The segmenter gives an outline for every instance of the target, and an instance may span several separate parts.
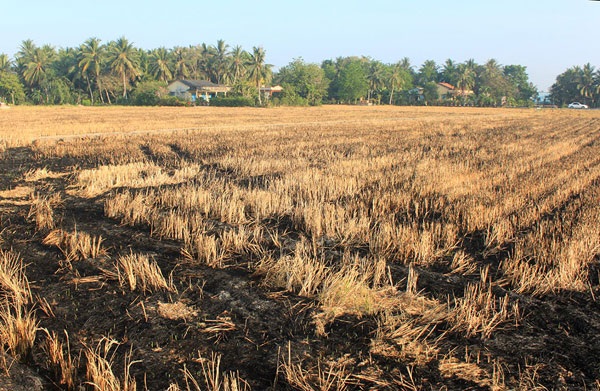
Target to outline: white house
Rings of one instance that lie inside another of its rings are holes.
[[[212,97],[216,97],[219,92],[225,95],[231,90],[231,87],[224,85],[217,84],[204,80],[175,80],[167,86],[170,95],[174,96],[194,102],[199,99],[202,99],[208,102]]]

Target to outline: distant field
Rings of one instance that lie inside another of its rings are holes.
[[[536,116],[533,110],[428,107],[393,107],[389,106],[373,107],[341,106],[327,106],[307,108],[226,108],[204,107],[189,108],[145,107],[90,107],[60,106],[54,107],[32,106],[16,106],[6,110],[0,110],[0,138],[13,143],[33,140],[41,137],[54,136],[66,136],[105,133],[123,133],[171,129],[247,127],[254,127],[266,124],[278,124],[309,123],[308,126],[315,126],[314,122],[383,121],[417,119],[425,120],[458,118],[462,117],[517,118]],[[576,112],[569,115],[585,116],[588,112]]]
[[[208,390],[498,390],[599,389],[600,363],[600,111],[326,106],[313,108],[240,109],[226,108],[145,108],[15,107],[0,113],[0,267],[0,331],[3,349],[41,371],[48,383],[66,389],[112,377],[121,383],[136,381],[138,390],[197,390],[193,381]]]

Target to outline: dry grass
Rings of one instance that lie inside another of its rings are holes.
[[[71,351],[68,334],[65,329],[65,335],[66,341],[64,345],[59,339],[55,332],[51,333],[45,330],[47,337],[43,345],[43,348],[48,358],[48,365],[49,369],[53,374],[57,382],[68,391],[75,391],[77,383],[78,358],[74,359],[71,354]]]
[[[494,116],[507,116],[497,110],[483,109],[462,109],[458,114],[455,110],[442,107],[432,108],[406,107],[379,107],[376,111],[361,107],[343,106],[304,108],[276,108],[270,109],[198,107],[192,108],[88,107],[35,107],[20,106],[0,112],[0,147],[9,148],[43,137],[51,136],[59,139],[71,137],[94,138],[107,133],[116,135],[136,132],[143,133],[153,130],[166,130],[170,131],[181,129],[181,133],[214,129],[225,130],[242,125],[248,128],[258,128],[276,124],[281,126],[286,124],[291,127],[296,124],[301,123],[318,128],[328,122],[338,124],[361,120],[366,123],[383,119],[390,120],[408,116],[421,119],[442,118],[450,115],[476,117],[483,115]],[[514,115],[518,110],[511,110],[509,115]],[[41,143],[47,140],[37,140]]]
[[[6,251],[0,250],[0,287],[3,294],[4,298],[12,301],[21,306],[27,304],[31,298],[31,294],[28,281],[25,272],[25,266],[19,255],[13,251]]]
[[[146,255],[132,253],[125,256],[121,256],[117,259],[116,264],[118,272],[118,278],[122,285],[127,283],[132,291],[139,290],[144,293],[160,290],[173,291],[176,289],[171,281],[167,281],[164,277],[161,270],[155,261],[151,261]]]
[[[454,329],[461,329],[465,332],[467,337],[480,333],[484,338],[488,338],[496,327],[510,319],[512,319],[518,322],[519,315],[518,310],[518,303],[514,303],[510,308],[509,303],[508,294],[501,298],[497,298],[492,292],[492,287],[491,282],[488,278],[489,266],[481,270],[481,280],[476,283],[469,283],[465,288],[463,297],[455,300],[455,307],[452,312],[454,320]]]
[[[356,380],[351,379],[351,375],[344,365],[339,365],[331,364],[326,367],[319,361],[316,368],[306,369],[299,363],[294,363],[291,350],[291,346],[288,343],[288,351],[286,356],[281,361],[281,367],[280,371],[283,375],[287,383],[295,389],[303,391],[341,391],[349,389],[350,386],[357,386]]]
[[[32,351],[36,337],[37,327],[38,324],[33,310],[28,310],[23,306],[15,302],[7,301],[0,306],[0,343],[7,348],[9,353],[14,357],[25,362],[30,362],[32,359]]]
[[[137,387],[135,379],[130,374],[131,366],[137,362],[131,360],[131,351],[125,355],[124,372],[122,378],[118,378],[113,372],[114,356],[114,349],[111,354],[111,349],[119,344],[117,341],[107,338],[103,338],[94,349],[87,348],[85,354],[87,361],[87,374],[88,384],[94,387],[94,390],[101,391],[136,391]]]
[[[43,197],[37,194],[31,196],[31,205],[28,218],[35,220],[36,225],[37,230],[50,230],[55,228],[57,224],[55,220],[54,210],[53,208],[61,203],[61,197],[59,193],[56,193],[47,197]]]
[[[106,250],[102,247],[102,236],[92,236],[84,232],[79,232],[76,230],[72,232],[66,232],[61,229],[57,229],[52,231],[44,238],[43,243],[44,244],[58,247],[65,257],[65,263],[70,264],[73,260],[78,260],[92,258],[96,258],[107,254]]]
[[[220,368],[221,362],[221,356],[212,352],[210,358],[199,358],[202,368],[203,381],[202,386],[190,371],[184,366],[183,372],[185,379],[186,391],[250,391],[250,385],[240,377],[238,372],[229,372],[223,373]],[[172,383],[169,389],[180,390],[179,386]]]
[[[60,124],[41,108],[21,138],[9,140],[10,145],[21,145],[38,136],[109,132],[133,132],[140,129],[197,128],[164,133],[38,140],[32,148],[38,158],[68,158],[85,163],[86,169],[74,169],[67,195],[102,203],[106,217],[150,232],[151,239],[175,241],[187,268],[244,268],[262,279],[262,289],[284,289],[316,305],[313,321],[318,337],[326,335],[327,326],[340,317],[377,320],[368,353],[400,364],[401,370],[380,382],[408,389],[419,388],[412,372],[434,367],[444,376],[469,381],[493,389],[538,387],[538,366],[525,367],[519,379],[493,357],[485,363],[455,356],[445,349],[457,339],[490,345],[499,331],[519,326],[522,317],[516,297],[524,296],[527,304],[569,291],[595,301],[595,275],[600,257],[600,154],[600,121],[596,112],[379,107],[375,108],[324,107],[263,110],[203,108],[185,109],[80,108],[54,113],[64,120],[68,111],[71,119]],[[373,379],[375,375],[361,374],[351,378],[347,369],[313,360],[293,362],[289,356],[281,370],[289,385],[298,389],[343,389],[351,379]],[[140,292],[173,291],[173,284],[149,258],[133,253],[116,261],[120,283]],[[102,255],[101,239],[82,233],[53,230],[44,242],[59,247],[69,261]],[[201,384],[185,369],[186,390],[243,388],[243,382],[226,386],[218,358],[212,357],[204,365]],[[29,214],[40,230],[51,230],[52,202],[36,195]],[[219,341],[240,331],[234,320],[225,318],[206,323],[205,331]],[[35,109],[18,108],[2,114],[11,121],[21,121]],[[27,175],[33,182],[56,174],[41,169]],[[191,315],[173,317],[185,322]],[[108,113],[116,117],[100,122]],[[209,271],[226,274],[230,270]]]

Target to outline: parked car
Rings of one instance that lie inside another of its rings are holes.
[[[587,109],[589,108],[588,105],[582,104],[578,102],[574,102],[570,104],[569,103],[568,108],[579,109]]]

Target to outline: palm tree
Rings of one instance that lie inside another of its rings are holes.
[[[189,56],[189,52],[187,49],[180,47],[175,47],[172,51],[173,58],[174,62],[174,68],[173,75],[175,79],[178,79],[187,77],[190,75]]]
[[[213,48],[204,43],[197,47],[198,54],[197,57],[197,72],[198,76],[202,78],[211,79],[213,74],[212,63],[213,52]]]
[[[8,72],[10,69],[12,65],[12,62],[8,56],[7,54],[1,53],[0,56],[0,72]]]
[[[138,74],[138,60],[136,55],[136,51],[132,44],[125,37],[121,37],[111,45],[110,52],[111,55],[110,60],[110,66],[113,71],[121,76],[123,85],[123,98],[127,98],[127,80],[133,80]]]
[[[243,76],[246,70],[245,65],[247,61],[248,53],[243,50],[241,46],[238,45],[233,48],[230,54],[230,72],[233,77],[233,84],[236,84],[239,79]]]
[[[229,45],[225,44],[225,41],[221,39],[217,41],[217,45],[212,48],[214,53],[213,60],[214,72],[216,76],[216,80],[218,84],[221,84],[221,81],[226,70],[227,56],[227,50],[229,47]]]
[[[89,86],[89,71],[92,70],[96,78],[97,87],[102,103],[104,103],[101,86],[100,75],[105,57],[105,47],[100,44],[100,40],[96,38],[88,38],[81,47],[81,59],[79,62],[79,66],[81,70],[81,73],[86,75],[88,82],[88,86],[90,89],[91,102],[93,105],[93,95]]]
[[[461,89],[461,94],[463,97],[463,106],[466,99],[465,91],[473,88],[475,81],[475,74],[474,70],[470,67],[468,63],[458,65],[457,76],[457,82],[456,80],[457,88]]]
[[[477,66],[477,64],[473,58],[469,59],[465,62],[465,66],[469,68],[474,71]]]
[[[163,47],[163,48],[154,49],[151,53],[150,58],[150,71],[155,78],[162,81],[172,80],[172,73],[170,67],[170,62],[168,50]]]
[[[486,72],[491,75],[495,75],[500,73],[502,72],[501,67],[496,60],[492,58],[493,59],[488,60],[485,65],[485,72]]]
[[[63,81],[56,81],[55,86],[60,85],[67,81],[72,84],[73,92],[79,87],[81,87],[83,82],[83,76],[80,71],[78,64],[81,57],[81,52],[79,48],[60,48],[56,57],[56,61],[53,62],[52,67],[58,79]],[[70,94],[59,93],[63,98]]]
[[[589,100],[593,97],[594,89],[596,89],[594,85],[595,80],[594,79],[594,67],[590,63],[586,63],[582,69],[580,79],[577,85],[577,88],[580,94],[585,100]]]
[[[447,59],[442,69],[442,76],[445,82],[446,82],[452,85],[455,85],[457,80],[457,69],[456,65],[453,60],[449,59]]]
[[[401,68],[406,70],[408,71],[412,71],[412,66],[408,57],[405,57],[401,59],[399,63],[398,63]]]
[[[419,83],[423,85],[429,82],[436,82],[438,78],[438,67],[434,60],[426,60],[423,64],[419,70]]]
[[[383,84],[384,72],[383,64],[378,61],[370,61],[367,79],[369,82],[368,99],[370,100],[372,96],[380,87]]]
[[[35,86],[39,86],[46,77],[50,67],[54,54],[54,49],[48,46],[33,48],[33,51],[24,58],[26,62],[24,64],[25,69],[23,75],[25,81],[30,87]]]
[[[260,46],[258,47],[253,47],[253,51],[250,55],[248,60],[247,65],[249,69],[249,77],[253,80],[256,85],[258,94],[259,104],[262,104],[260,89],[262,82],[267,80],[270,77],[272,64],[265,64],[265,50]]]
[[[47,79],[50,68],[54,55],[54,48],[47,45],[40,47],[33,47],[32,51],[21,58],[25,61],[22,63],[23,69],[23,78],[26,84],[30,87],[42,87],[44,91],[47,104],[49,100],[48,89],[48,83],[44,83]]]
[[[403,72],[406,72],[401,63],[396,63],[398,64],[391,65],[390,70],[388,77],[388,81],[391,92],[390,95],[389,104],[391,105],[393,101],[393,97],[396,87],[400,87],[404,83]]]
[[[17,65],[21,68],[23,68],[25,63],[29,62],[33,55],[33,53],[36,48],[36,46],[32,40],[29,39],[22,42],[19,50],[16,55]]]

